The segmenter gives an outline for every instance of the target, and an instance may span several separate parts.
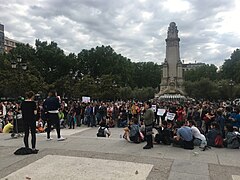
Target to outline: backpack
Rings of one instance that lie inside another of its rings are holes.
[[[222,148],[223,146],[223,139],[221,135],[219,134],[218,134],[215,139],[215,147],[217,147]]]
[[[106,137],[105,134],[105,127],[100,127],[97,134],[97,137]]]
[[[235,133],[231,133],[233,134],[226,134],[228,135],[227,142],[227,148],[236,149],[238,149],[240,147],[240,143],[238,135]]]
[[[33,150],[29,148],[22,147],[18,149],[13,153],[16,155],[24,155],[33,154]]]

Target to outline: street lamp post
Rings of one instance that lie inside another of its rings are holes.
[[[17,83],[21,84],[20,69],[21,71],[21,69],[25,71],[26,69],[27,71],[27,63],[23,62],[22,61],[22,57],[21,56],[17,56],[17,59],[12,61],[11,64],[12,69],[18,69],[18,74],[19,82]],[[19,91],[21,92],[19,87],[20,87],[19,85],[18,90]]]

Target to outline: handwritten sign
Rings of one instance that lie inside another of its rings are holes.
[[[159,116],[163,116],[166,110],[164,109],[158,109],[157,112],[158,117]]]
[[[175,113],[171,113],[167,112],[166,119],[168,120],[172,120],[170,121],[174,120],[174,118],[176,114]]]

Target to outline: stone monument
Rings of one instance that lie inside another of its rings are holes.
[[[162,75],[160,87],[160,92],[155,96],[157,97],[168,94],[175,94],[184,95],[183,86],[183,73],[182,63],[180,59],[179,44],[180,39],[178,36],[178,30],[175,22],[171,22],[168,28],[167,39],[165,40],[166,42],[166,57],[164,62],[162,65]]]

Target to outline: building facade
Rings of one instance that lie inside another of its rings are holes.
[[[3,53],[4,51],[4,25],[0,24],[0,53]]]
[[[9,38],[4,35],[4,25],[0,24],[0,53],[6,52],[4,53],[9,53],[11,49],[15,48],[17,43],[19,43],[23,44],[20,42]]]
[[[7,53],[9,53],[11,49],[15,48],[17,43],[21,43],[17,41],[9,38],[7,37],[5,37],[4,40],[4,51]]]
[[[191,70],[195,70],[199,67],[206,65],[205,63],[185,63],[187,64],[183,64],[183,70],[184,72],[187,71]]]

